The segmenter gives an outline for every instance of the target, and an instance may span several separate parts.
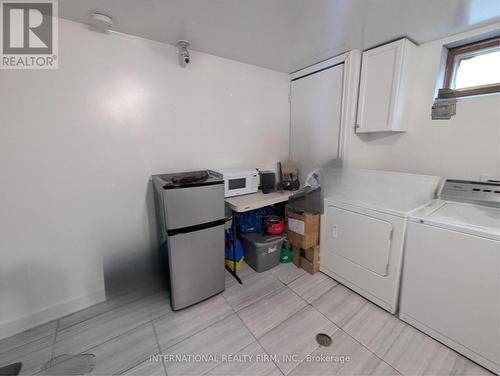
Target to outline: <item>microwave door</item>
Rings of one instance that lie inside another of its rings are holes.
[[[230,197],[238,195],[243,194],[249,193],[248,189],[249,185],[248,178],[244,177],[239,177],[235,178],[228,178],[226,182],[226,193],[227,191],[226,197]]]
[[[232,191],[236,191],[241,189],[245,189],[247,186],[247,178],[233,178],[228,180],[228,187],[230,192]]]

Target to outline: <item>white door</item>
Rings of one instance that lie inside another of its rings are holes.
[[[363,268],[380,276],[387,276],[389,263],[393,227],[390,222],[363,214],[340,208],[329,206],[326,211],[327,224],[326,229],[326,248],[341,257]]]
[[[399,293],[400,269],[402,259],[404,231],[407,221],[402,217],[395,216],[390,214],[340,202],[325,200],[325,208],[321,220],[321,259],[320,270],[366,298],[392,313],[396,312]]]
[[[302,182],[312,170],[319,167],[329,161],[340,157],[342,96],[344,64],[340,64],[319,72],[294,79],[291,84],[291,126],[290,155],[292,160],[298,163],[300,177]]]

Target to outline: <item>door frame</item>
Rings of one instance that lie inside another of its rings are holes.
[[[342,87],[342,104],[340,125],[339,158],[345,160],[348,152],[347,147],[347,136],[350,129],[355,127],[358,95],[362,54],[360,50],[353,50],[337,56],[336,56],[318,63],[290,73],[289,92],[289,104],[290,108],[289,115],[289,158],[291,158],[291,108],[292,104],[291,91],[292,81],[305,76],[310,75],[340,64],[344,64],[344,71]]]

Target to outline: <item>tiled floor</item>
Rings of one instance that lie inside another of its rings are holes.
[[[290,264],[284,264],[264,273],[256,273],[245,265],[239,273],[244,282],[241,286],[227,273],[225,293],[177,313],[171,310],[167,294],[163,291],[148,295],[138,293],[125,295],[0,341],[0,366],[19,361],[23,362],[22,374],[59,374],[62,364],[56,364],[53,368],[43,369],[45,362],[62,355],[93,354],[96,366],[91,374],[98,375],[285,375],[490,375],[487,371],[403,322],[321,273],[312,276]],[[331,347],[319,347],[314,338],[319,332],[329,334],[333,340]]]

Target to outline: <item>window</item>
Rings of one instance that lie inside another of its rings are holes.
[[[452,98],[483,94],[500,92],[500,37],[493,38],[450,49],[449,48],[446,67],[444,85],[443,89],[439,90],[438,98]]]

